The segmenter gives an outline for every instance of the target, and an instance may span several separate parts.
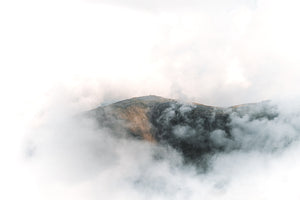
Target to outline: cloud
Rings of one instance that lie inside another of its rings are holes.
[[[17,6],[12,3],[3,3],[1,12],[4,18],[10,21],[1,21],[4,30],[1,34],[3,58],[0,65],[6,66],[1,79],[4,83],[2,87],[4,91],[18,90],[18,94],[14,93],[13,100],[25,96],[30,103],[63,85],[78,96],[73,88],[89,86],[91,93],[118,93],[123,90],[129,93],[115,98],[121,99],[136,96],[154,94],[176,98],[182,97],[191,100],[213,105],[226,106],[297,94],[298,77],[299,71],[297,67],[299,62],[296,52],[299,45],[297,22],[297,2],[290,0],[283,3],[279,1],[256,1],[252,7],[245,1],[241,2],[201,1],[176,2],[164,1],[148,1],[116,2],[116,4],[142,4],[146,6],[150,4],[165,5],[169,9],[157,12],[151,12],[112,5],[82,1],[69,1],[65,0],[40,3],[33,1],[26,3],[18,2]],[[184,4],[193,10],[171,9],[173,4],[179,7]],[[101,101],[99,94],[93,105]],[[6,90],[4,85],[9,85],[10,89]],[[283,14],[278,16],[278,9]],[[87,100],[95,98],[91,96]]]
[[[128,196],[132,199],[200,199],[274,199],[279,198],[300,199],[297,187],[299,178],[297,156],[299,152],[298,143],[294,142],[292,146],[275,156],[259,152],[237,152],[212,158],[213,169],[209,175],[197,175],[192,168],[181,168],[181,157],[171,149],[159,149],[148,144],[131,141],[115,140],[104,130],[98,130],[89,122],[64,121],[66,116],[129,97],[153,94],[213,105],[224,106],[270,99],[284,99],[287,105],[280,111],[281,117],[272,122],[266,120],[252,121],[247,116],[234,120],[236,136],[243,132],[240,145],[246,148],[270,149],[283,147],[299,133],[298,118],[299,53],[298,2],[293,0],[281,1],[260,0],[256,1],[119,1],[72,1],[68,0],[38,1],[34,0],[24,1],[17,0],[0,2],[0,50],[2,71],[0,75],[1,105],[1,129],[0,154],[2,158],[1,173],[1,199],[96,199],[100,196],[121,199]],[[228,143],[222,131],[214,131],[211,136],[216,145],[223,146]],[[25,152],[24,141],[33,131],[37,136]],[[176,127],[175,132],[180,138],[187,132],[193,134],[187,127]],[[152,157],[157,151],[165,155],[160,161]],[[30,165],[20,154],[31,155]],[[120,149],[111,148],[119,145]]]
[[[230,0],[225,3],[225,2],[218,0],[213,0],[208,2],[202,0],[198,1],[194,0],[177,0],[173,1],[169,0],[164,0],[160,1],[156,0],[149,1],[145,0],[141,1],[135,0],[115,0],[111,1],[103,0],[99,0],[95,2],[108,3],[114,5],[118,5],[125,6],[136,9],[141,9],[151,11],[174,11],[172,10],[178,11],[187,9],[188,10],[192,9],[193,10],[204,10],[208,8],[213,9],[224,10],[243,5],[251,7],[255,7],[256,1],[254,0],[248,1],[244,1]]]
[[[210,161],[209,170],[204,172],[198,169],[197,165],[186,165],[180,152],[167,145],[160,145],[127,137],[125,132],[112,132],[108,129],[98,127],[96,122],[89,118],[81,117],[66,118],[56,121],[51,120],[32,133],[30,138],[33,153],[27,156],[26,166],[31,169],[41,190],[39,197],[45,199],[65,199],[69,198],[80,199],[97,199],[101,198],[120,199],[128,198],[133,199],[196,199],[200,197],[212,199],[252,199],[256,197],[260,199],[277,199],[282,197],[287,193],[291,199],[297,199],[299,193],[296,187],[299,174],[296,170],[300,163],[295,160],[300,150],[298,138],[299,134],[299,111],[288,112],[287,105],[281,104],[276,106],[263,103],[256,107],[252,107],[249,114],[242,115],[232,114],[230,123],[233,127],[233,139],[228,139],[222,130],[217,130],[209,133],[213,145],[225,147],[225,150],[211,154],[207,157]],[[188,126],[180,127],[175,126],[172,130],[179,139],[193,138],[200,134],[199,130]],[[183,116],[189,114],[192,105],[184,104],[177,109]],[[173,106],[165,110],[166,119],[175,117],[174,112],[177,108]],[[278,112],[278,116],[269,120],[265,117],[273,114]]]

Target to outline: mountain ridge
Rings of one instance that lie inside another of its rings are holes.
[[[117,136],[120,137],[130,137],[147,141],[157,144],[170,146],[175,149],[183,155],[187,162],[201,163],[209,155],[220,152],[232,151],[240,148],[239,141],[236,140],[235,131],[232,121],[234,117],[241,119],[245,118],[249,121],[254,120],[274,120],[278,115],[276,108],[268,102],[264,102],[240,105],[228,107],[219,107],[209,106],[193,102],[189,103],[153,95],[137,97],[127,99],[105,106],[101,106],[87,112],[88,116],[96,120],[99,126],[107,128],[114,134],[125,133]]]

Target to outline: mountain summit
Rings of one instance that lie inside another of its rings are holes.
[[[100,126],[108,129],[115,133],[126,133],[121,136],[131,137],[148,141],[161,145],[165,145],[170,146],[182,154],[186,161],[199,162],[209,155],[220,152],[226,152],[244,148],[240,140],[241,135],[239,135],[237,129],[239,128],[236,121],[250,122],[255,120],[262,121],[268,121],[276,119],[277,115],[276,107],[271,105],[270,102],[265,102],[228,107],[228,108],[208,106],[196,103],[188,103],[152,95],[133,98],[117,102],[110,105],[99,107],[87,112],[88,116],[94,118]]]

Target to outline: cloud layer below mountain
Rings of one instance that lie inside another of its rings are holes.
[[[209,170],[203,173],[194,165],[184,163],[180,153],[168,146],[162,146],[146,141],[136,140],[124,137],[125,133],[120,132],[112,133],[107,129],[100,129],[93,120],[82,118],[60,120],[48,123],[35,130],[27,146],[26,165],[37,178],[39,198],[48,199],[97,199],[101,198],[110,199],[187,199],[191,200],[200,198],[211,199],[280,199],[288,196],[289,199],[297,199],[300,194],[297,188],[300,176],[299,170],[300,164],[297,158],[300,151],[299,138],[299,111],[289,111],[281,105],[279,110],[279,117],[274,120],[269,121],[265,119],[249,120],[249,115],[242,117],[232,116],[232,124],[234,128],[235,141],[226,145],[219,133],[211,133],[214,141],[228,147],[229,151],[219,152],[209,157]],[[242,145],[234,151],[229,149],[236,143]]]

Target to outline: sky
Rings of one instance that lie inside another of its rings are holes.
[[[18,199],[22,196],[33,200],[37,185],[23,166],[24,158],[21,150],[28,135],[44,124],[54,124],[66,115],[78,113],[101,105],[132,97],[152,94],[172,98],[218,106],[227,106],[270,99],[276,101],[293,102],[290,110],[294,110],[299,96],[298,87],[300,83],[300,59],[298,55],[300,45],[298,20],[300,16],[298,10],[300,3],[294,0],[281,1],[277,0],[231,0],[227,1],[217,0],[208,1],[200,0],[151,0],[29,0],[25,0],[0,1],[0,60],[1,122],[1,130],[0,154],[4,161],[0,172],[2,179],[0,186],[7,188],[2,196],[8,199]]]

